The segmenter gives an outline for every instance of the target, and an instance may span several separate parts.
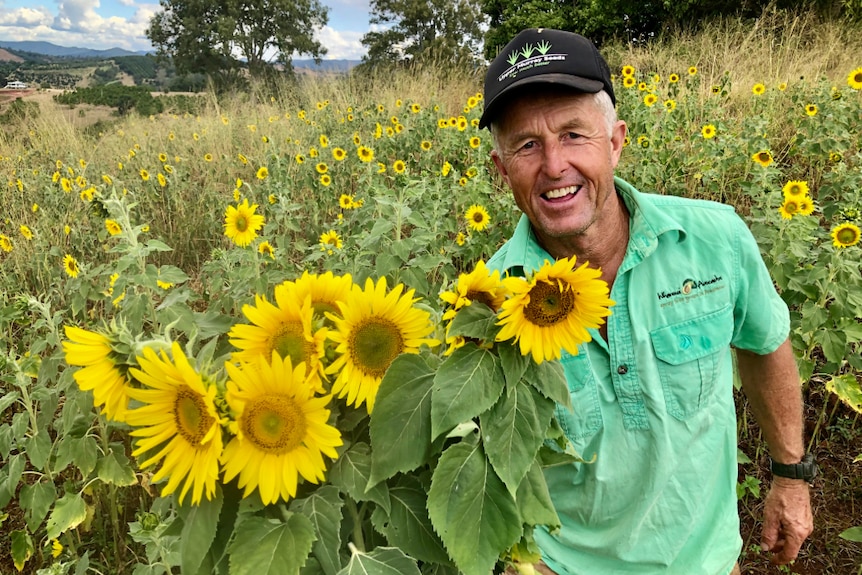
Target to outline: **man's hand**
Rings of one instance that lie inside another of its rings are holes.
[[[803,542],[813,530],[813,518],[811,509],[809,487],[803,480],[774,477],[765,501],[761,546],[764,550],[774,552],[770,562],[783,565],[795,560]]]

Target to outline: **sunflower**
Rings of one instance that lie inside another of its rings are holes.
[[[13,245],[10,238],[4,234],[0,234],[0,248],[3,252],[10,253],[13,249]]]
[[[818,112],[818,107],[814,104],[807,104],[805,107],[805,111],[807,115],[811,117],[815,116]]]
[[[430,151],[432,147],[432,142],[431,142],[427,140],[423,140],[420,144],[420,148],[424,151]]]
[[[474,204],[469,207],[465,213],[465,218],[469,227],[475,231],[482,231],[490,224],[490,217],[487,211],[483,206]]]
[[[691,76],[693,76],[697,74],[698,70],[696,66],[690,66],[688,69],[688,74]]]
[[[357,150],[357,154],[361,162],[366,163],[373,161],[374,157],[374,151],[368,147],[360,145]]]
[[[264,166],[262,166],[257,170],[256,174],[256,178],[259,180],[264,180],[268,177],[269,173],[268,168]]]
[[[174,342],[171,349],[172,360],[163,349],[158,356],[151,348],[144,348],[142,357],[137,358],[140,368],[131,368],[130,373],[146,389],[128,389],[128,396],[141,402],[142,406],[128,411],[126,421],[135,428],[129,435],[138,438],[132,455],[137,457],[156,449],[161,449],[140,464],[142,470],[160,461],[162,466],[152,479],[153,483],[169,478],[161,493],[163,497],[171,494],[182,484],[179,499],[180,504],[190,489],[192,505],[199,504],[203,495],[210,501],[215,494],[219,468],[219,458],[223,449],[221,426],[215,405],[216,385],[205,383],[203,377],[192,367],[178,343]]]
[[[314,274],[305,271],[301,277],[294,281],[287,281],[275,287],[276,297],[279,297],[280,290],[286,290],[288,295],[281,297],[292,297],[302,301],[308,296],[311,300],[311,304],[315,319],[325,319],[325,313],[340,314],[339,302],[345,302],[353,286],[352,277],[348,274],[341,276],[336,276],[330,271],[322,275]]]
[[[162,173],[158,173],[157,176],[157,181],[160,187],[164,188],[167,184],[167,182],[166,178]],[[170,166],[164,166],[167,170]]]
[[[319,180],[322,185],[326,187],[330,185],[332,181],[331,177],[327,174],[324,174],[320,176]]]
[[[248,199],[244,199],[242,204],[238,204],[236,207],[231,205],[226,209],[224,226],[225,230],[225,235],[233,241],[237,246],[244,247],[249,245],[254,239],[264,223],[264,216],[254,213],[258,205],[254,204],[250,206],[248,204]]]
[[[79,275],[80,269],[77,261],[71,254],[66,254],[63,259],[64,270],[69,277],[75,278]]]
[[[804,196],[798,200],[799,206],[799,214],[804,216],[811,215],[814,210],[814,206],[813,202],[811,198],[807,196]]]
[[[332,148],[332,156],[334,160],[339,161],[343,161],[346,157],[346,151],[339,147]]]
[[[303,164],[305,161],[305,157],[301,154],[296,154],[294,158],[295,162],[298,164]]]
[[[443,321],[453,319],[459,310],[476,302],[480,303],[485,305],[496,313],[500,309],[508,294],[500,278],[499,270],[490,271],[485,265],[484,261],[479,260],[473,271],[468,274],[460,274],[453,291],[441,292],[439,298],[452,307],[445,311],[442,317]],[[450,324],[446,325],[446,342],[449,346],[444,355],[448,355],[465,343],[463,338],[448,336]]]
[[[141,176],[142,181],[147,181],[150,179],[150,175],[148,171],[147,170],[142,168],[139,172],[140,178]]]
[[[753,94],[758,96],[764,94],[766,89],[764,84],[760,83],[755,83],[752,88],[752,92]]]
[[[341,209],[346,210],[352,209],[354,206],[354,201],[353,195],[343,194],[339,197],[339,205]]]
[[[677,83],[680,79],[679,75],[675,73],[671,73],[668,79],[669,83]]]
[[[575,269],[575,257],[558,260],[553,263],[548,262],[528,279],[517,277],[505,278],[502,283],[513,294],[502,306],[498,323],[502,328],[496,337],[497,341],[505,341],[513,338],[518,341],[522,355],[531,354],[536,363],[561,357],[562,348],[573,355],[578,353],[577,346],[592,339],[586,328],[598,328],[611,313],[609,307],[616,303],[608,298],[609,290],[606,282],[600,279],[601,270],[589,268],[587,262]]]
[[[632,76],[624,76],[623,79],[623,86],[626,88],[631,88],[635,86],[637,82],[635,78]]]
[[[21,225],[19,226],[19,230],[22,236],[29,241],[30,239],[31,241],[34,235],[31,229],[26,225]]]
[[[337,327],[329,333],[329,338],[337,344],[336,350],[337,358],[325,372],[338,374],[332,388],[333,394],[338,393],[340,397],[347,396],[347,403],[358,407],[365,403],[370,414],[373,410],[376,394],[383,376],[396,357],[403,353],[418,353],[420,345],[436,346],[440,342],[428,337],[434,329],[429,312],[414,307],[413,289],[402,295],[405,285],[399,284],[387,293],[386,279],[382,276],[375,285],[371,278],[366,279],[365,289],[354,286],[344,302],[339,302],[341,317],[331,314],[326,315]]]
[[[235,434],[220,457],[226,483],[239,475],[238,486],[244,489],[243,497],[247,497],[257,488],[264,505],[282,500],[286,501],[296,495],[299,477],[316,485],[325,478],[326,465],[322,456],[336,459],[338,454],[335,448],[343,444],[339,430],[327,423],[331,412],[326,407],[332,396],[315,397],[306,382],[306,367],[302,363],[294,368],[290,359],[284,360],[274,353],[270,361],[260,356],[254,364],[234,365],[229,363],[225,366],[229,377],[226,399],[237,420],[230,424]]]
[[[112,236],[118,235],[123,231],[119,223],[114,220],[106,219],[105,222],[105,227],[108,233]]]
[[[397,174],[401,174],[405,172],[406,168],[406,163],[402,160],[396,160],[393,165],[393,169]]]
[[[711,139],[716,136],[717,131],[715,126],[711,124],[707,124],[702,127],[701,134],[704,139]]]
[[[274,248],[268,241],[262,241],[258,246],[258,252],[262,255],[267,256],[271,259],[275,259]]]
[[[764,167],[769,166],[773,162],[773,158],[771,152],[767,150],[761,150],[752,155],[752,160]]]
[[[465,245],[466,241],[466,235],[462,232],[458,232],[455,239],[457,246],[461,246]]]
[[[319,137],[319,143],[321,148],[327,148],[329,145],[329,140],[327,136],[323,134],[322,133]]]
[[[834,227],[831,232],[834,247],[844,248],[856,245],[860,240],[860,228],[852,223],[841,223]],[[862,69],[860,69],[860,73],[862,73]]]
[[[243,314],[252,324],[235,324],[228,333],[230,343],[240,350],[231,354],[231,361],[253,363],[260,356],[268,359],[274,353],[283,358],[290,358],[295,364],[304,363],[310,374],[324,375],[321,361],[325,353],[324,346],[328,330],[324,328],[313,331],[313,310],[310,296],[300,299],[293,291],[275,289],[275,306],[260,295],[255,295],[255,306],[244,305],[242,309]]]
[[[125,421],[129,402],[128,392],[130,388],[127,377],[115,361],[114,340],[104,334],[70,326],[64,326],[64,332],[69,341],[64,341],[62,345],[66,361],[70,365],[84,367],[74,372],[73,376],[81,391],[93,391],[94,405],[101,408],[101,412],[109,419],[121,422]]]
[[[778,209],[780,214],[783,219],[792,219],[793,216],[798,214],[800,210],[800,204],[798,199],[791,197],[786,197],[782,205]]]
[[[664,106],[667,111],[669,112],[673,111],[676,107],[676,101],[672,99],[669,99],[664,102]]]
[[[847,78],[847,82],[849,87],[855,90],[862,90],[862,66],[853,70],[848,74]]]
[[[790,180],[782,187],[783,194],[785,198],[799,198],[805,196],[809,193],[809,187],[806,181]]]
[[[651,107],[657,102],[658,98],[655,94],[649,93],[644,96],[644,103],[647,107]]]
[[[342,240],[334,229],[321,234],[319,241],[320,241],[320,249],[324,251],[328,250],[331,254],[332,249],[341,249],[343,245]]]
[[[480,148],[479,147],[481,143],[481,139],[477,136],[474,136],[469,139],[469,146],[474,149]]]
[[[634,76],[635,72],[635,70],[634,66],[630,65],[624,65],[621,70],[621,75],[625,77],[630,77]]]

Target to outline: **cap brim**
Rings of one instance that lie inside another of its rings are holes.
[[[535,84],[551,84],[562,85],[573,88],[578,91],[588,93],[596,93],[604,89],[604,84],[600,81],[567,74],[555,73],[551,73],[527,77],[513,82],[485,103],[484,110],[479,123],[479,128],[486,128],[491,122],[493,117],[507,97],[515,90],[524,86]]]

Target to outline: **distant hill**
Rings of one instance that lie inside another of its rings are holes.
[[[298,70],[304,69],[317,72],[329,72],[346,73],[352,68],[360,63],[360,60],[335,59],[329,60],[323,60],[317,65],[313,59],[294,59],[292,62],[293,66]]]
[[[0,40],[0,48],[8,48],[13,50],[58,57],[93,58],[108,58],[137,55],[146,55],[147,51],[131,51],[119,48],[114,48],[103,50],[75,47],[65,47],[42,41],[6,41]]]
[[[9,62],[22,62],[25,60],[19,56],[13,54],[4,49],[0,48],[0,61]]]

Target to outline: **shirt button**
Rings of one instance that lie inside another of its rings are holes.
[[[622,364],[617,367],[617,373],[621,375],[625,375],[628,371],[628,367],[624,364]]]

